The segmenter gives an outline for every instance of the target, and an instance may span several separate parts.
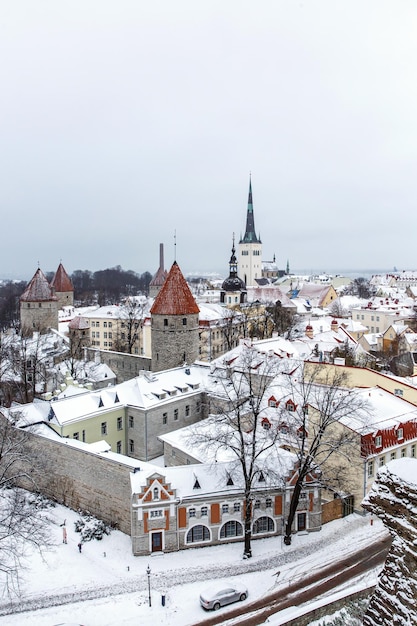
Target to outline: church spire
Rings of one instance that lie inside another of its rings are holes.
[[[238,273],[237,266],[237,261],[235,253],[236,252],[235,247],[235,236],[233,232],[232,253],[229,264],[229,277],[237,277]]]
[[[245,234],[243,238],[239,243],[261,243],[261,239],[257,237],[255,230],[253,205],[252,194],[251,178],[250,176],[248,203],[247,211],[246,228]]]

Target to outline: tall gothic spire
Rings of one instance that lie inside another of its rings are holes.
[[[253,204],[252,197],[251,176],[250,178],[247,213],[246,228],[245,235],[240,241],[240,243],[261,243],[261,239],[257,237],[255,230]]]

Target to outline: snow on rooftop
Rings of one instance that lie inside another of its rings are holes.
[[[397,459],[389,462],[387,465],[382,467],[379,472],[385,471],[386,472],[388,471],[397,476],[403,481],[409,484],[413,485],[417,485],[417,459],[408,457]]]

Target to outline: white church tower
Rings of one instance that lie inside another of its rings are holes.
[[[256,285],[255,279],[260,279],[262,276],[262,242],[255,232],[251,180],[250,181],[245,235],[239,242],[238,263],[238,274],[244,281],[247,287]]]

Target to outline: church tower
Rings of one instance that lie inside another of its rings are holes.
[[[224,280],[222,284],[222,288],[220,294],[220,302],[229,306],[245,303],[247,294],[245,284],[238,276],[237,265],[237,261],[235,253],[235,245],[234,236],[233,234],[232,252],[229,264],[229,277]]]
[[[175,260],[150,310],[151,316],[152,368],[153,372],[169,369],[187,364],[191,364],[199,358],[199,308],[181,271]]]
[[[256,234],[255,230],[254,217],[252,194],[251,180],[250,178],[246,225],[245,236],[239,241],[238,275],[244,280],[246,286],[256,286],[256,279],[262,278],[262,244],[260,239]]]

